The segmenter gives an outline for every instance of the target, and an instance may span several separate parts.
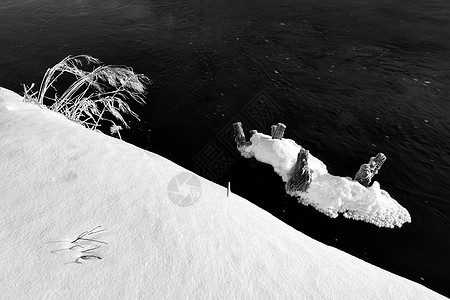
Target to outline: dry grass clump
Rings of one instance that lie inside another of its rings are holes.
[[[105,66],[97,59],[88,55],[67,56],[52,68],[47,70],[40,85],[38,92],[32,92],[34,84],[30,87],[24,86],[24,101],[35,103],[62,114],[71,120],[93,130],[97,130],[104,121],[110,123],[110,133],[120,135],[122,125],[126,128],[130,128],[121,114],[129,114],[139,120],[138,116],[124,100],[130,98],[142,105],[146,103],[144,98],[146,85],[152,83],[149,78],[141,74],[135,74],[131,68],[122,66]],[[67,77],[67,75],[75,77],[75,81],[59,96],[55,84],[58,79],[62,80],[61,76]],[[91,66],[92,70],[84,71],[87,66]]]

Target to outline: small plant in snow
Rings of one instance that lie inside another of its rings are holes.
[[[104,121],[109,122],[111,126],[110,130],[112,134],[118,133],[120,139],[120,131],[124,127],[129,128],[121,113],[130,114],[139,120],[138,115],[133,112],[125,101],[128,97],[141,104],[145,104],[144,98],[146,85],[151,83],[150,79],[141,74],[135,74],[131,68],[120,66],[105,66],[97,59],[88,55],[67,56],[57,64],[47,70],[37,92],[32,92],[34,84],[29,87],[24,85],[24,101],[34,103],[64,115],[70,120],[96,131]],[[75,80],[61,95],[57,94],[55,82],[63,76],[72,75]],[[86,71],[81,68],[89,65],[93,66],[92,70]]]

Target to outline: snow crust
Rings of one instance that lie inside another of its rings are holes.
[[[0,259],[0,294],[3,299],[177,299],[181,298],[262,299],[445,299],[442,296],[418,284],[388,272],[345,253],[316,241],[295,230],[261,209],[235,194],[226,197],[226,189],[198,176],[201,191],[200,198],[193,205],[182,207],[171,201],[167,186],[176,175],[188,171],[162,157],[100,133],[90,131],[53,112],[23,102],[17,94],[3,88],[0,92],[0,240],[3,244]],[[280,164],[281,170],[290,163]]]
[[[375,180],[372,186],[367,188],[349,178],[340,177],[329,174],[324,163],[310,153],[308,162],[312,178],[311,185],[307,191],[290,193],[291,196],[298,197],[300,203],[313,206],[322,213],[334,218],[341,213],[347,218],[365,221],[381,227],[392,228],[396,226],[400,227],[407,222],[412,222],[409,212],[390,196],[388,192],[380,188],[380,184]],[[245,148],[244,157],[254,156],[258,161],[272,165],[275,172],[281,176],[284,183],[289,180],[301,146],[290,139],[272,139],[271,136],[256,132],[250,137],[251,145]]]

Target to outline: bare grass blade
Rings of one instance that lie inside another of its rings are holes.
[[[82,232],[77,238],[70,242],[73,244],[77,243],[79,241],[88,241],[95,242],[103,244],[107,244],[109,243],[105,242],[89,238],[86,237],[88,237],[101,232],[106,231],[106,229],[102,229],[101,226],[98,226],[88,231]]]

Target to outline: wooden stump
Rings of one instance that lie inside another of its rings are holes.
[[[276,126],[274,125],[271,126],[271,129],[272,139],[281,139],[283,138],[286,127],[284,124],[280,123],[279,122]]]
[[[359,182],[362,186],[368,187],[370,184],[373,176],[378,173],[378,172],[383,164],[386,160],[386,156],[382,153],[378,153],[375,157],[371,157],[368,164],[362,164],[360,168],[356,174],[354,178],[354,180]]]
[[[274,135],[277,127],[277,125],[272,125],[271,128],[271,137],[273,138]]]
[[[242,123],[240,122],[235,122],[237,123],[233,123],[233,127],[234,131],[235,141],[237,145],[238,149],[251,145],[252,144],[248,141],[246,141],[246,138],[242,127]]]
[[[298,191],[305,192],[309,187],[312,180],[311,171],[308,166],[309,151],[301,148],[298,154],[297,159],[292,172],[291,177],[286,184],[286,190],[288,194],[292,194],[294,192]]]

